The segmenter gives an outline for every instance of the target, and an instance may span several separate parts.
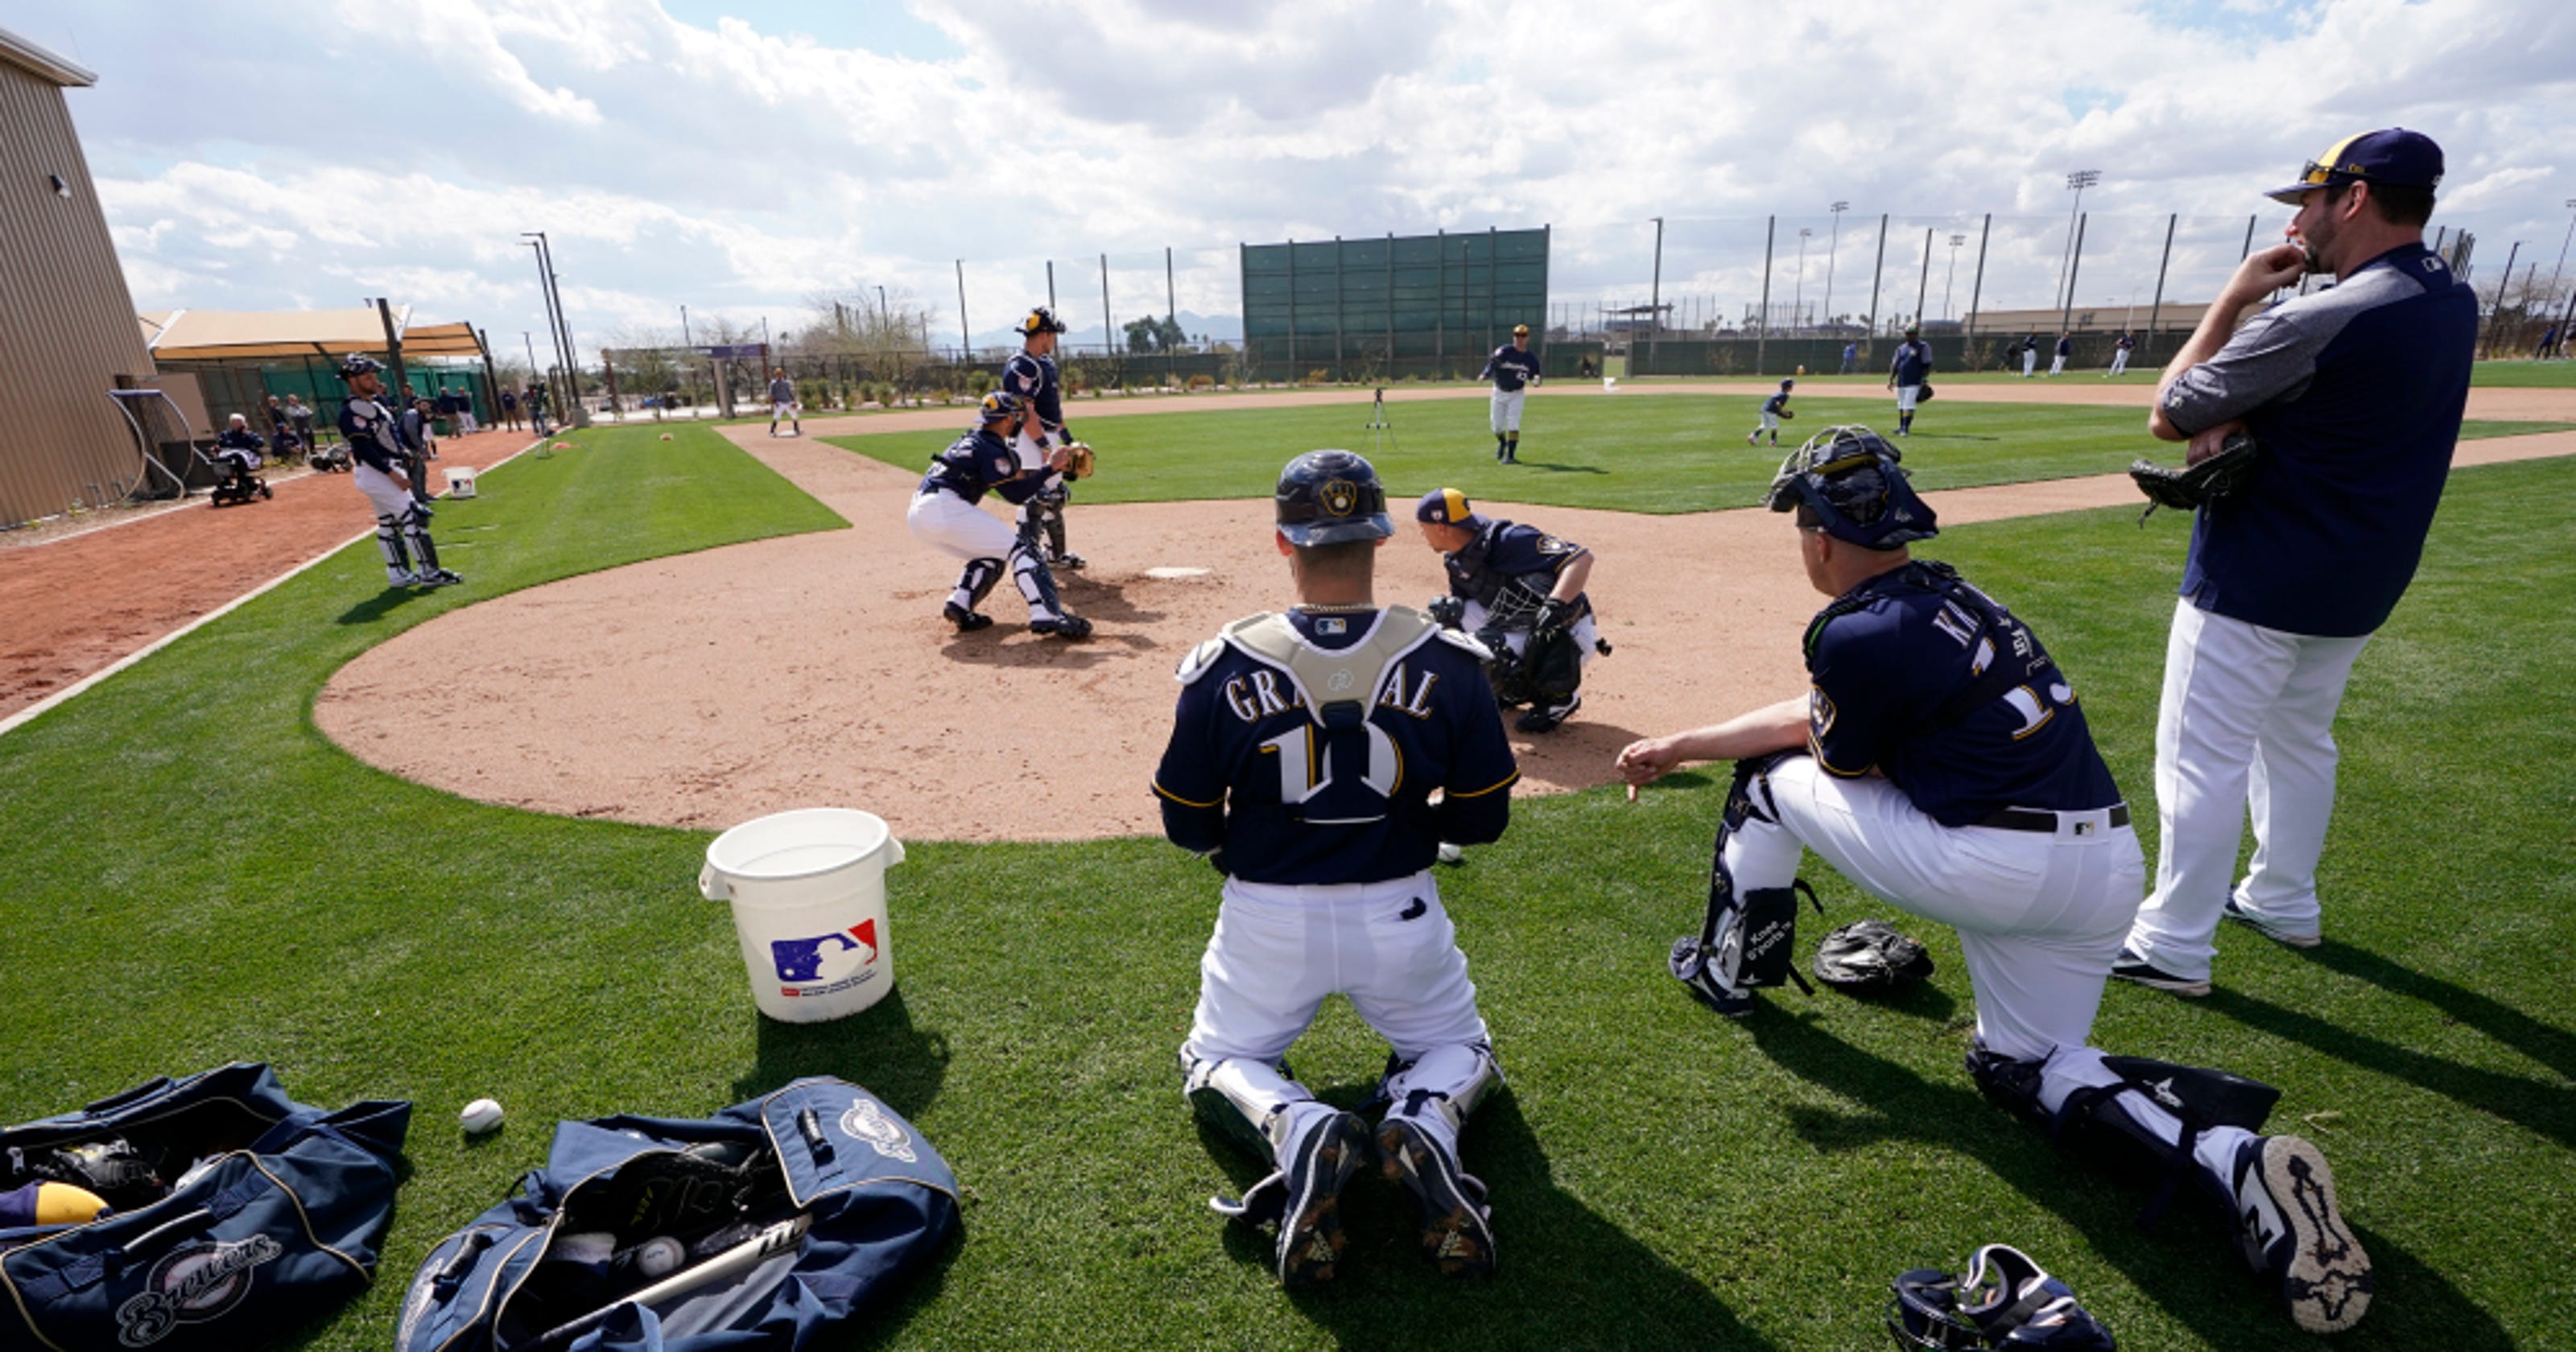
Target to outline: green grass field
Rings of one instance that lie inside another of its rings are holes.
[[[637,428],[487,474],[483,498],[441,506],[438,537],[471,586],[388,603],[371,546],[356,546],[0,741],[0,915],[11,959],[0,967],[0,1121],[60,1111],[155,1074],[267,1059],[308,1103],[408,1096],[421,1108],[379,1287],[292,1340],[311,1349],[383,1348],[419,1256],[541,1161],[551,1120],[625,1112],[697,1116],[801,1074],[838,1073],[878,1091],[948,1156],[964,1185],[965,1241],[937,1273],[854,1330],[846,1347],[1872,1347],[1887,1278],[2008,1239],[2068,1279],[2131,1349],[2303,1346],[2201,1212],[2182,1207],[2151,1236],[2131,1226],[2147,1191],[2068,1157],[1978,1100],[1961,1068],[1971,1001],[1951,934],[1906,920],[1943,966],[1931,986],[1894,1005],[1783,992],[1741,1024],[1706,1015],[1662,974],[1668,941],[1696,921],[1718,784],[1697,773],[1630,806],[1610,790],[1525,802],[1506,838],[1442,877],[1512,1084],[1476,1120],[1467,1162],[1492,1185],[1503,1274],[1489,1285],[1442,1283],[1413,1248],[1405,1211],[1371,1182],[1353,1190],[1354,1248],[1337,1287],[1289,1297],[1266,1276],[1267,1244],[1225,1228],[1202,1204],[1258,1171],[1209,1147],[1179,1098],[1171,1051],[1185,1032],[1217,881],[1205,866],[1152,838],[1035,846],[915,842],[892,880],[902,986],[853,1020],[790,1028],[752,1014],[728,921],[693,886],[708,834],[556,818],[477,804],[375,772],[321,738],[307,711],[332,669],[414,622],[501,591],[655,555],[841,523],[712,432]],[[2277,1122],[2321,1140],[2380,1271],[2377,1305],[2345,1349],[2566,1346],[2563,1231],[2576,1203],[2576,879],[2564,821],[2576,784],[2565,692],[2576,684],[2576,579],[2548,522],[2576,514],[2576,462],[2556,460],[2462,471],[2453,481],[2416,589],[2360,663],[2345,708],[2342,810],[2324,868],[2330,942],[2302,955],[2238,931],[2223,937],[2219,995],[2199,1003],[2116,987],[2099,1026],[2104,1046],[2232,1067],[2286,1089]],[[2154,701],[2184,522],[2117,509],[1957,529],[1936,548],[2029,618],[2072,674],[2120,781],[2146,801]],[[1337,1002],[1294,1054],[1300,1073],[1338,1102],[1361,1096],[1384,1051]],[[507,1129],[469,1146],[452,1114],[485,1093],[512,1108]],[[1833,923],[1884,910],[1818,871]],[[470,717],[424,708],[419,736],[472,737]]]
[[[1643,394],[1632,397],[1532,400],[1525,420],[1519,465],[1497,465],[1482,399],[1389,404],[1394,443],[1382,447],[1366,426],[1368,405],[1195,412],[1088,419],[1069,409],[1068,423],[1101,450],[1098,473],[1076,491],[1080,503],[1233,499],[1269,496],[1279,466],[1302,451],[1338,445],[1370,456],[1394,498],[1455,486],[1474,498],[1654,513],[1682,513],[1751,505],[1771,480],[1787,447],[1821,427],[1853,421],[1893,432],[1892,403],[1848,394],[1801,395],[1792,406],[1799,416],[1782,426],[1783,449],[1747,447],[1743,436],[1757,423],[1761,400],[1731,396]],[[2140,454],[2179,463],[2179,448],[2152,440],[2136,410],[1936,402],[1919,413],[1914,434],[1899,443],[1918,486],[1935,489],[2121,472]],[[824,441],[908,470],[921,470],[958,432],[822,436]],[[2463,438],[2558,430],[2576,424],[2481,421],[2464,426]]]

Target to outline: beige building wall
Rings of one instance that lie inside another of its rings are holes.
[[[140,456],[123,416],[105,395],[121,378],[149,384],[156,370],[136,324],[135,310],[67,108],[62,88],[91,83],[87,73],[0,31],[0,525],[13,524],[120,497],[140,475]]]

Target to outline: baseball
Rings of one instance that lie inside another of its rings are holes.
[[[1438,847],[1438,857],[1440,862],[1450,864],[1461,862],[1463,858],[1463,849],[1459,845],[1443,841]]]
[[[504,1114],[502,1106],[492,1098],[479,1098],[467,1104],[460,1114],[460,1124],[469,1135],[481,1135],[501,1126]]]
[[[668,1236],[655,1236],[639,1245],[633,1255],[634,1270],[640,1275],[649,1278],[661,1278],[678,1269],[686,1259],[686,1249],[679,1240]]]

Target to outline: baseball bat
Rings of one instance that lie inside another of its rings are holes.
[[[767,1227],[750,1238],[703,1261],[550,1330],[526,1346],[528,1352],[558,1352],[598,1327],[621,1305],[653,1306],[713,1284],[742,1276],[771,1257],[796,1248],[812,1224],[811,1215],[802,1213]]]

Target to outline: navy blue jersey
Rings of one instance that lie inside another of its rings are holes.
[[[338,426],[353,456],[362,463],[380,472],[391,473],[414,449],[407,441],[399,420],[376,400],[353,397],[345,402],[338,419]]]
[[[2408,244],[2374,259],[2325,291],[2294,299],[2245,321],[2215,357],[2179,375],[2163,396],[2167,419],[2188,434],[2240,417],[2263,447],[2248,481],[2235,493],[2198,513],[2180,591],[2198,607],[2248,623],[2305,635],[2351,637],[2371,633],[2384,622],[2411,581],[2446,478],[2465,408],[2477,330],[2477,303],[2472,290],[2421,244]]]
[[[1549,597],[1563,568],[1588,552],[1580,545],[1536,528],[1497,518],[1484,518],[1466,546],[1443,557],[1452,594],[1479,603],[1507,625],[1516,616],[1525,624],[1534,617],[1536,603]],[[1588,599],[1578,612],[1588,608]]]
[[[1784,410],[1791,396],[1787,390],[1773,393],[1765,402],[1761,411],[1766,414],[1776,415]]]
[[[2124,334],[2117,341],[2115,345],[2119,350],[2132,350],[2135,345],[2135,340],[2131,336]]]
[[[2055,347],[2055,356],[2071,356],[2073,349],[2071,336],[2061,336]]]
[[[1933,355],[1928,342],[1919,339],[1898,345],[1890,369],[1898,385],[1920,385],[1926,382],[1933,369]]]
[[[1051,358],[1034,355],[1024,350],[1010,357],[1003,372],[1002,388],[1028,401],[1036,411],[1042,429],[1050,435],[1062,432],[1063,418],[1058,370]]]
[[[788,378],[781,377],[772,380],[769,384],[769,399],[774,404],[794,403],[796,397],[794,385]]]
[[[2027,627],[1943,565],[1915,562],[1865,582],[1829,605],[1810,626],[1806,646],[1811,679],[1809,745],[1820,765],[1837,776],[1857,777],[1877,768],[1918,808],[1945,826],[1973,825],[2005,806],[2081,812],[2118,804],[2119,792],[2095,746],[2074,692]]]
[[[1015,504],[1026,502],[1042,490],[1049,472],[1042,466],[1032,470],[1024,465],[1016,448],[979,426],[963,435],[936,456],[918,491],[946,490],[972,505],[990,491]]]
[[[1521,390],[1529,380],[1540,375],[1540,361],[1536,351],[1524,350],[1508,343],[1495,350],[1479,375],[1478,379],[1491,379],[1496,390],[1506,393]]]
[[[1443,840],[1464,845],[1497,840],[1508,822],[1509,789],[1519,775],[1481,659],[1455,636],[1428,628],[1386,668],[1379,689],[1323,704],[1320,720],[1288,668],[1227,639],[1203,646],[1186,665],[1171,738],[1154,778],[1168,838],[1184,848],[1213,855],[1225,873],[1245,881],[1295,885],[1366,883],[1406,877],[1431,865]],[[1372,639],[1386,612],[1311,614],[1298,610],[1289,621],[1304,643],[1335,652]]]

